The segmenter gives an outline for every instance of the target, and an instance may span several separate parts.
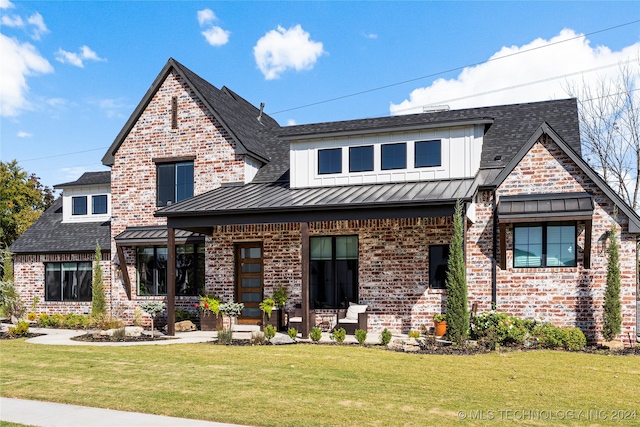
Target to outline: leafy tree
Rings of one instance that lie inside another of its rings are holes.
[[[607,249],[607,276],[604,300],[604,318],[603,333],[606,340],[609,341],[613,340],[617,335],[621,333],[621,325],[622,321],[621,314],[620,291],[619,247],[617,237],[617,231],[614,221],[609,234],[609,245]]]
[[[35,174],[28,175],[14,160],[10,162],[0,162],[0,246],[10,246],[53,202],[53,193],[49,187],[43,187]]]
[[[14,278],[14,273],[11,253],[10,252],[8,246],[6,246],[3,255],[3,276],[2,280],[6,282],[13,282]]]
[[[102,268],[100,263],[101,261],[101,249],[98,243],[95,252],[92,289],[92,310],[91,315],[97,318],[106,316],[106,301]]]
[[[448,263],[446,283],[447,295],[447,337],[452,341],[457,344],[464,342],[468,337],[469,331],[469,315],[467,299],[466,270],[463,251],[463,228],[462,207],[459,199],[456,203],[453,219],[453,233],[452,240],[450,244],[450,252]]]

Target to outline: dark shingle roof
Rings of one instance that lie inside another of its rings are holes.
[[[62,197],[59,197],[47,211],[9,247],[12,253],[66,253],[93,252],[98,242],[103,252],[110,252],[110,222],[62,223]]]
[[[54,188],[61,188],[83,186],[95,185],[110,184],[110,171],[101,171],[99,172],[85,172],[80,178],[75,181],[55,185]]]

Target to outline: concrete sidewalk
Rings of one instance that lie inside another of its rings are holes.
[[[156,415],[104,409],[46,402],[0,397],[0,420],[29,425],[43,427],[146,427],[229,427],[237,425]]]

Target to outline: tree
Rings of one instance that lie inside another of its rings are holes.
[[[100,263],[102,258],[100,245],[97,244],[95,252],[93,271],[92,292],[92,309],[91,314],[93,317],[100,318],[106,316],[106,302],[102,267]]]
[[[6,246],[3,255],[3,273],[2,280],[6,282],[14,282],[14,273],[11,253],[9,250],[8,246]]]
[[[463,342],[467,339],[469,332],[469,315],[467,297],[466,272],[463,250],[463,222],[462,207],[459,199],[456,203],[453,219],[453,234],[450,246],[450,252],[448,262],[446,283],[447,295],[446,308],[447,306],[447,337],[455,343],[459,344]]]
[[[53,200],[53,193],[49,187],[42,187],[38,177],[33,174],[29,175],[14,160],[10,162],[0,162],[0,246],[9,246],[52,204]]]
[[[639,190],[640,186],[640,92],[636,86],[640,83],[640,58],[620,65],[618,75],[614,78],[600,77],[595,85],[590,85],[583,80],[581,85],[567,84],[565,90],[569,96],[578,98],[580,128],[581,140],[585,158],[590,165],[601,174],[606,182],[636,211],[640,208]]]
[[[607,274],[605,294],[604,298],[603,333],[605,340],[610,341],[614,339],[617,335],[621,333],[621,325],[622,321],[621,314],[620,289],[619,247],[617,237],[617,230],[614,221],[608,236],[609,244],[607,250]]]

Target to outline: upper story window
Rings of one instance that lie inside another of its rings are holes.
[[[97,214],[105,214],[108,212],[107,203],[107,196],[105,195],[96,195],[92,196],[92,214],[96,215]]]
[[[565,224],[514,225],[514,267],[571,267],[576,266],[576,223]]]
[[[342,173],[342,148],[336,148],[334,149],[326,149],[318,150],[318,174],[327,174]]]
[[[353,172],[372,171],[374,167],[373,156],[373,146],[362,146],[358,147],[349,147],[349,171]]]
[[[87,215],[87,197],[85,196],[80,196],[76,197],[72,197],[72,215]]]
[[[183,161],[185,162],[167,163],[161,163],[157,165],[157,206],[166,206],[180,201],[193,196],[194,188],[194,165],[193,161]]]
[[[407,167],[406,157],[407,149],[406,143],[396,143],[392,144],[385,144],[381,145],[381,170],[404,169]]]
[[[431,141],[415,141],[415,168],[424,167],[430,167],[441,166],[441,140],[435,140]]]

